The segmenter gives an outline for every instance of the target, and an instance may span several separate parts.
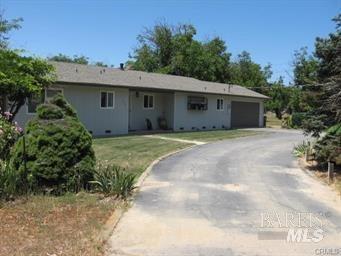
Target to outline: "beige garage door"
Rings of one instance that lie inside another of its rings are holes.
[[[231,124],[232,128],[253,127],[259,127],[259,103],[250,102],[246,102],[232,101],[231,106]]]

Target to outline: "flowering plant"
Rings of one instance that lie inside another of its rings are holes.
[[[11,122],[9,121],[12,116],[12,114],[8,112],[4,112],[3,114],[0,114],[0,160],[5,160],[8,158],[9,154],[11,148],[22,133],[23,132],[22,128],[18,126],[17,122]]]

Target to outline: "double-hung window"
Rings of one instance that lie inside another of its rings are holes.
[[[217,110],[223,111],[224,109],[224,102],[222,98],[218,98],[220,99],[217,99]]]
[[[102,91],[101,94],[101,102],[100,104],[101,108],[106,109],[110,108],[114,108],[115,94],[113,91]]]
[[[143,105],[144,109],[153,109],[154,107],[154,97],[153,95],[145,94],[143,99],[144,101],[143,100]]]

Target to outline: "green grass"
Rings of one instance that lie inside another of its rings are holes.
[[[179,132],[173,133],[159,134],[160,136],[165,137],[181,139],[188,140],[194,140],[198,141],[207,142],[222,140],[235,138],[249,136],[260,134],[261,132],[257,131],[241,130],[219,130],[215,131],[208,131],[186,132]]]
[[[93,144],[97,160],[117,165],[128,170],[138,176],[147,168],[150,163],[159,157],[168,153],[191,146],[192,144],[155,138],[140,136],[142,135],[135,135],[133,136],[126,136],[106,138],[100,138],[94,139]],[[254,135],[262,133],[257,131],[237,130],[221,130],[217,131],[181,132],[175,133],[167,133],[157,134],[163,137],[176,138],[188,140],[194,140],[207,142]]]
[[[276,117],[275,113],[269,112],[267,112],[266,115],[267,118],[266,127],[276,128],[280,128],[281,126],[281,120]]]
[[[118,165],[130,171],[139,176],[148,166],[153,161],[159,157],[173,151],[185,148],[192,144],[170,141],[154,138],[148,138],[136,135],[138,136],[127,136],[107,138],[102,138],[94,139],[93,144],[97,160],[106,161],[110,164]]]

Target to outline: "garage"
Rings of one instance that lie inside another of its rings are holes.
[[[248,102],[232,101],[231,106],[231,124],[232,128],[254,127],[259,127],[259,103],[253,102]]]

